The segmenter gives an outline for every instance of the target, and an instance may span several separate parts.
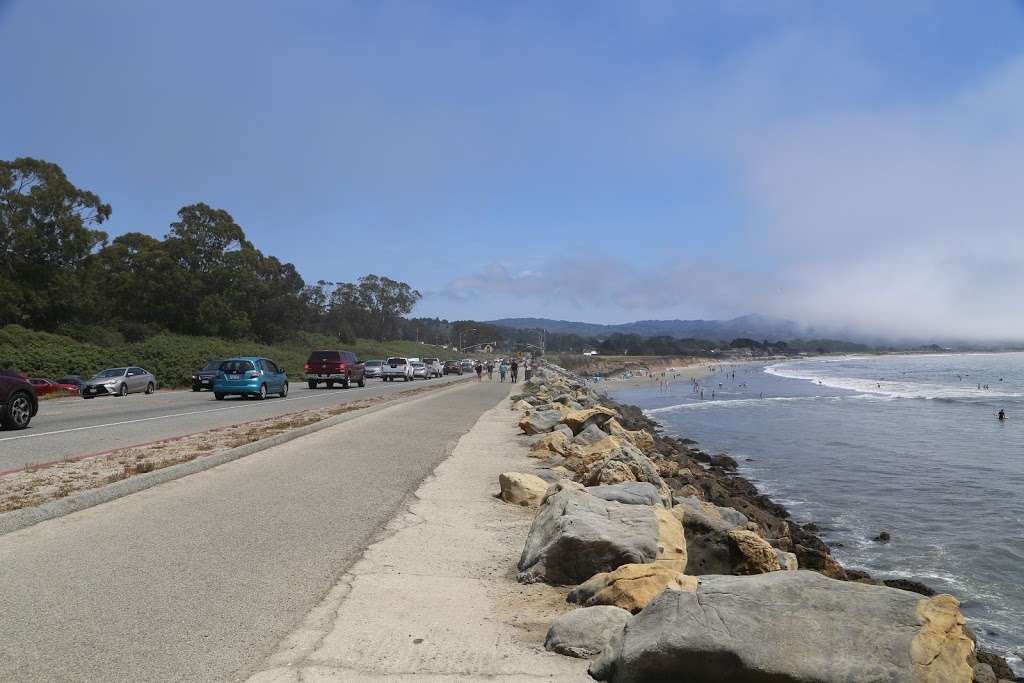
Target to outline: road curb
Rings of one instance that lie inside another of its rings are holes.
[[[15,532],[40,523],[86,509],[168,482],[193,474],[257,453],[293,440],[391,407],[474,385],[460,382],[436,391],[399,398],[378,405],[361,408],[254,442],[233,448],[214,455],[199,458],[128,478],[99,488],[80,492],[39,506],[0,513],[0,536]]]

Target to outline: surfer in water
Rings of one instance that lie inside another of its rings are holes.
[[[1000,421],[1005,421],[1006,419],[1006,415],[1004,410],[1000,409],[997,414],[997,419]]]

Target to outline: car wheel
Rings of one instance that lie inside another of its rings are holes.
[[[262,384],[259,389],[257,396],[258,400],[265,400],[267,396],[267,388],[266,384]]]
[[[314,381],[307,381],[307,385],[310,390],[316,389],[318,385],[318,383]]]
[[[201,387],[193,384],[192,387],[192,391],[195,392],[199,392],[201,391]]]
[[[357,385],[360,387],[365,387],[365,374],[361,375]]]
[[[328,380],[326,383],[327,388],[329,389],[333,389],[334,385],[334,384],[333,380]]]
[[[84,396],[82,397],[86,400],[90,400],[95,398],[95,396]]]
[[[282,386],[282,390],[279,394],[280,397],[283,398],[287,397],[289,389],[289,385],[286,381]]]
[[[122,384],[120,387],[117,395],[122,397],[127,396],[128,392],[128,390],[126,384]]]
[[[16,392],[9,399],[4,409],[2,417],[2,423],[4,427],[14,430],[19,430],[27,428],[31,420],[32,410],[32,404],[30,396],[23,392]]]
[[[155,389],[154,384],[150,382],[147,386],[145,393],[150,394],[154,393]]]
[[[214,396],[216,400],[220,401],[224,399],[225,395],[221,393],[214,393]]]
[[[347,390],[348,388],[349,390],[350,382],[350,377],[347,373],[346,376],[342,383],[342,387]]]

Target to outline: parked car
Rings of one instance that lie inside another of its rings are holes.
[[[213,383],[219,371],[223,359],[209,360],[203,367],[192,374],[191,381],[192,391],[197,392],[207,389],[212,389]]]
[[[283,398],[287,396],[289,388],[289,381],[285,370],[269,359],[260,357],[239,357],[222,361],[214,381],[213,389],[215,400],[221,400],[227,395],[254,396],[261,400],[265,399],[269,393],[274,393]]]
[[[385,381],[393,381],[397,378],[401,378],[404,381],[409,381],[413,379],[413,369],[411,364],[406,358],[400,357],[390,357],[386,362],[382,369],[382,376]]]
[[[339,382],[345,389],[349,388],[351,382],[357,382],[360,387],[365,386],[365,378],[364,367],[353,352],[334,350],[318,350],[312,351],[304,367],[307,384],[310,389],[315,389],[322,381],[329,389]]]
[[[43,378],[30,378],[29,381],[32,385],[37,396],[43,396],[51,394],[60,393],[78,394],[80,390],[79,386],[72,384],[67,384],[59,383],[49,379]]]
[[[81,391],[84,399],[91,399],[97,396],[110,395],[125,396],[131,393],[143,393],[150,394],[154,392],[157,385],[155,376],[144,369],[139,367],[107,368],[83,383]]]
[[[80,392],[81,388],[84,384],[84,379],[78,375],[67,375],[54,380],[57,384],[72,385],[76,388],[76,393]]]
[[[464,373],[460,362],[455,360],[449,360],[444,362],[443,369],[443,375],[456,374],[460,375]]]
[[[413,371],[413,378],[416,379],[418,378],[427,379],[431,378],[431,371],[425,363],[421,361],[416,361],[411,363]]]
[[[443,367],[441,361],[437,358],[424,358],[423,361],[428,368],[430,377],[441,377],[443,374]]]
[[[382,372],[385,361],[381,360],[370,360],[363,363],[365,377],[376,377],[378,378],[382,376]]]
[[[38,400],[32,384],[22,376],[10,371],[0,371],[0,423],[6,429],[19,430],[27,428],[38,410]]]
[[[462,367],[463,372],[467,372],[471,373],[475,371],[474,370],[475,362],[470,359],[465,359],[460,361],[461,369]]]

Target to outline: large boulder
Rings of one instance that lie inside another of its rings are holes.
[[[740,528],[746,528],[749,520],[744,514],[730,507],[721,507],[709,502],[704,501],[694,496],[686,497],[677,497],[675,498],[676,505],[681,505],[695,512],[701,513],[710,517],[722,520],[733,527]]]
[[[507,472],[499,474],[500,497],[506,502],[527,507],[538,507],[546,495],[549,485],[546,481],[535,475],[517,472]]]
[[[562,421],[573,430],[574,434],[578,434],[589,425],[593,424],[599,426],[612,417],[617,415],[616,411],[600,406],[593,407],[577,411],[572,411],[565,415]]]
[[[572,590],[566,598],[570,602],[586,606],[603,605],[614,606],[635,613],[643,609],[666,588],[682,591],[695,591],[700,580],[696,577],[686,575],[670,567],[659,564],[626,564],[612,571],[597,574]]]
[[[610,435],[596,425],[590,424],[578,434],[573,437],[572,442],[583,446],[594,445]]]
[[[518,427],[525,433],[530,435],[550,432],[561,421],[562,417],[561,413],[556,410],[538,410],[528,415],[518,422]]]
[[[518,411],[528,414],[533,410],[534,405],[527,401],[522,399],[521,399],[512,404],[512,409]]]
[[[716,517],[694,510],[689,504],[679,504],[672,508],[672,513],[682,524],[686,541],[688,558],[687,571],[694,575],[721,574],[756,574],[781,570],[781,566],[775,550],[768,542],[753,532],[736,526],[720,517]]]
[[[570,443],[565,434],[559,431],[553,431],[543,435],[531,448],[531,455],[538,457],[546,457],[555,454],[563,457],[567,455]]]
[[[578,584],[597,573],[610,571],[624,564],[654,562],[659,557],[659,520],[653,508],[607,501],[571,487],[572,482],[558,482],[547,496],[531,527],[518,564],[520,581],[526,583],[543,581],[554,584]]]
[[[974,645],[967,634],[957,601],[947,594],[929,598],[897,589],[833,580],[811,571],[767,573],[756,577],[705,576],[694,592],[664,591],[626,625],[589,669],[597,680],[625,683],[682,679],[690,683],[843,683],[869,681],[900,683],[971,683]]]
[[[639,482],[631,481],[617,484],[587,487],[587,492],[597,497],[611,501],[616,501],[626,504],[656,506],[662,506],[664,503],[658,488],[649,482]]]
[[[618,607],[602,605],[577,609],[559,616],[553,621],[548,631],[544,645],[547,650],[573,657],[588,658],[604,650],[613,636],[619,633],[631,617],[631,613]]]
[[[633,431],[627,430],[621,425],[617,419],[613,417],[606,422],[604,427],[611,435],[626,439],[642,452],[646,454],[651,453],[654,449],[655,444],[653,435],[649,432],[645,430],[637,430]]]
[[[633,446],[615,437],[608,438],[617,442],[616,448],[602,459],[589,466],[581,478],[585,485],[594,486],[632,481],[648,482],[656,486],[664,499],[671,500],[672,492],[658,472],[652,461]]]

